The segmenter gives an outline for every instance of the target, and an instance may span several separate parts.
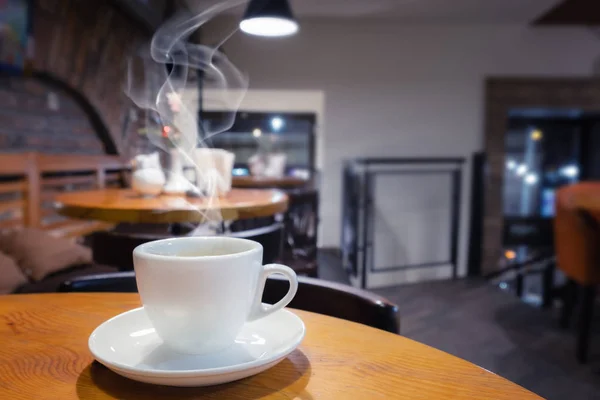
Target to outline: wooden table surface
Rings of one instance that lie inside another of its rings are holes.
[[[93,360],[87,346],[88,338],[95,327],[110,317],[139,306],[139,296],[135,294],[70,294],[4,295],[0,299],[0,399],[22,399],[197,399],[372,399],[400,398],[405,399],[540,399],[536,395],[511,382],[473,364],[403,337],[365,326],[325,316],[294,310],[306,323],[307,333],[300,347],[284,360],[269,370],[249,378],[223,385],[201,388],[177,388],[157,386],[135,382],[117,375]]]
[[[234,176],[232,179],[232,186],[236,188],[292,188],[301,187],[307,184],[309,181],[301,178],[286,176],[278,178],[268,177],[246,176]]]
[[[286,211],[288,206],[288,196],[281,191],[272,189],[232,189],[227,195],[216,199],[198,198],[178,196],[162,196],[146,198],[142,197],[130,189],[102,189],[96,190],[58,194],[55,199],[55,206],[60,214],[73,218],[113,222],[146,223],[166,223],[203,222],[207,220],[214,220],[219,212],[224,220],[234,220],[270,216]]]

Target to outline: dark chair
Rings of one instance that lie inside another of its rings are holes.
[[[287,192],[289,199],[289,208],[284,218],[285,226],[285,237],[283,253],[281,263],[291,266],[298,274],[318,278],[317,249],[318,213],[319,195],[318,191],[309,187],[304,188],[289,190]]]
[[[317,243],[319,194],[314,181],[308,181],[301,187],[285,188],[289,201],[289,207],[283,218],[284,228],[282,256],[276,261],[294,268],[297,274],[317,278],[318,274],[317,253]],[[244,231],[270,225],[274,222],[274,217],[261,217],[234,221],[229,226],[230,232]]]
[[[289,306],[298,309],[339,318],[367,325],[394,333],[400,333],[398,307],[384,298],[369,292],[344,285],[306,277],[298,277],[299,287],[296,295]],[[134,271],[121,272],[80,277],[64,282],[58,289],[62,292],[137,292],[137,288]],[[286,279],[276,276],[272,276],[267,279],[263,297],[265,303],[273,304],[283,297],[288,290],[289,284]]]
[[[313,278],[298,276],[299,285],[298,292],[289,305],[290,307],[343,319],[359,323],[398,334],[400,330],[398,306],[386,299],[373,293],[346,285]],[[289,282],[284,277],[272,276],[268,278],[263,297],[263,302],[273,304],[285,295],[289,287]]]
[[[93,258],[95,263],[106,265],[117,266],[122,270],[133,270],[133,265],[132,251],[138,246],[151,241],[169,238],[175,236],[166,231],[145,233],[122,231],[102,231],[94,233],[92,238]],[[272,263],[279,259],[282,250],[283,236],[283,224],[278,222],[270,225],[254,229],[226,234],[225,236],[249,239],[260,243],[263,247],[263,263]]]

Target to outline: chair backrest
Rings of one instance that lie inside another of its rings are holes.
[[[56,236],[70,237],[81,236],[99,229],[104,229],[111,225],[95,221],[83,221],[70,219],[60,216],[53,207],[54,197],[60,192],[120,186],[124,165],[117,156],[72,155],[53,155],[28,152],[26,153],[0,154],[0,228],[29,227],[42,229]]]
[[[359,323],[395,333],[399,333],[400,325],[398,307],[386,299],[373,293],[346,285],[313,278],[298,276],[299,287],[296,295],[289,305],[290,307],[343,319]],[[262,301],[269,304],[274,304],[286,294],[290,284],[286,279],[275,276],[271,276],[267,281]]]
[[[39,218],[38,206],[34,202],[30,201],[30,197],[29,193],[36,191],[38,186],[35,180],[35,161],[33,153],[28,153],[24,154],[8,154],[0,156],[0,229],[15,228],[29,226],[36,224]]]
[[[586,212],[579,207],[580,199],[586,196],[595,196],[600,197],[600,183],[581,183],[563,187],[557,191],[554,223],[555,247],[558,267],[570,278],[584,285],[593,285],[600,284],[600,231],[596,223]]]
[[[95,155],[67,155],[37,154],[37,165],[39,177],[39,190],[40,218],[38,227],[59,236],[69,237],[86,235],[97,230],[107,229],[114,225],[98,221],[86,221],[67,218],[58,214],[53,204],[55,196],[62,192],[69,192],[116,187],[121,187],[124,179],[124,164],[117,156]]]
[[[133,269],[132,251],[139,245],[152,241],[174,237],[165,231],[161,233],[151,233],[149,226],[149,233],[111,232],[98,231],[93,234],[92,239],[94,243],[94,262],[106,265],[115,266],[123,270]],[[244,238],[258,242],[263,246],[263,261],[265,264],[275,262],[278,258],[281,252],[281,246],[283,234],[283,225],[280,223],[275,223],[269,226],[246,231],[227,234],[227,236]]]
[[[298,292],[290,304],[290,307],[352,321],[395,333],[399,333],[400,325],[398,307],[384,298],[369,292],[341,284],[305,277],[298,277],[299,285]],[[59,291],[64,292],[137,292],[137,287],[133,270],[125,272],[86,276],[67,281],[60,286]],[[274,276],[267,278],[262,302],[273,304],[284,296],[289,286],[287,280]]]

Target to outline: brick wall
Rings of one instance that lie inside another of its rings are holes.
[[[69,95],[32,78],[16,77],[1,77],[0,82],[0,145],[3,151],[9,150],[18,151],[30,150],[44,152],[61,152],[95,154],[104,154],[104,145],[92,126],[88,117]],[[58,108],[54,110],[49,108],[49,96]]]
[[[122,150],[120,140],[123,121],[130,104],[123,91],[127,55],[132,47],[149,39],[149,33],[107,1],[71,0],[35,0],[33,26],[35,45],[34,70],[46,73],[61,81],[84,96],[98,114],[118,150]],[[2,151],[27,149],[52,152],[103,153],[104,146],[87,116],[69,94],[32,77],[0,77],[0,144]],[[49,108],[48,93],[54,93],[60,107],[55,111]]]

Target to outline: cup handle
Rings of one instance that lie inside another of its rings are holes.
[[[281,309],[289,304],[297,292],[298,284],[296,273],[289,267],[279,264],[269,264],[263,266],[257,291],[248,320],[251,321],[262,318]],[[286,295],[279,301],[273,305],[266,305],[262,304],[262,297],[267,277],[275,273],[279,273],[285,276],[290,281],[290,287]]]

